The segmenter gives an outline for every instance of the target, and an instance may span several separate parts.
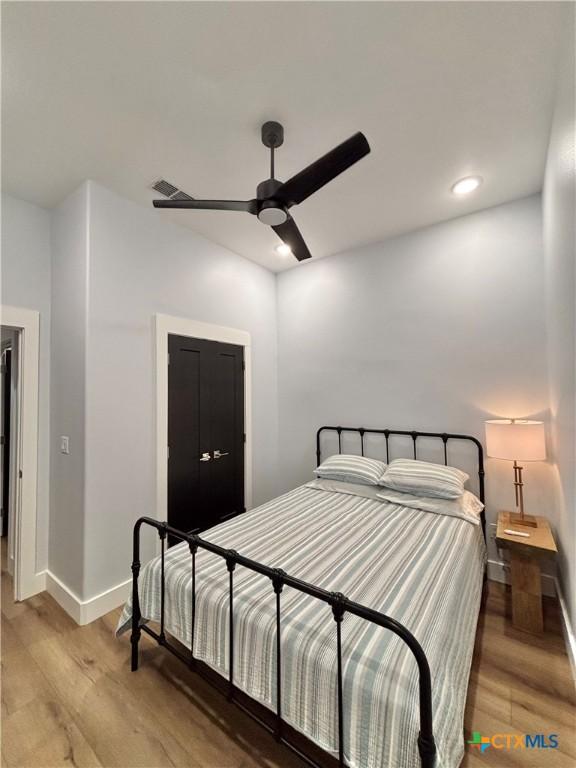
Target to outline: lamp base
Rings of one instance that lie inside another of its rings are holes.
[[[510,513],[510,523],[516,525],[528,527],[537,527],[538,525],[537,521],[535,517],[531,515],[524,515],[523,518],[520,514],[514,513]]]

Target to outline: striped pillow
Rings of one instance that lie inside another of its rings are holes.
[[[459,498],[464,492],[464,484],[468,478],[467,473],[455,468],[417,460],[405,459],[395,459],[389,465],[378,484],[398,491],[437,498],[454,499]]]
[[[380,461],[356,455],[338,454],[327,458],[313,473],[319,477],[366,485],[378,485],[381,478],[386,468],[386,464]]]

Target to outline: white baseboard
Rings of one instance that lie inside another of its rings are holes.
[[[82,603],[82,620],[80,623],[85,624],[89,623],[124,604],[127,600],[129,596],[132,584],[131,578],[105,591]]]
[[[76,623],[81,624],[81,606],[82,602],[79,597],[54,575],[49,571],[45,571],[46,583],[46,590],[67,613],[73,618]]]
[[[487,568],[488,578],[490,580],[506,584],[510,584],[510,566],[506,562],[489,559]],[[542,593],[547,596],[553,597],[557,597],[556,582],[555,577],[549,574],[542,574]]]
[[[129,596],[131,583],[130,579],[88,600],[82,600],[59,579],[49,571],[45,571],[45,578],[46,590],[73,619],[80,625],[88,624],[123,604]]]
[[[20,592],[20,601],[25,600],[41,592],[46,590],[46,571],[43,571],[36,573],[27,581],[26,588]]]
[[[567,651],[569,657],[574,684],[576,685],[576,638],[571,623],[565,598],[559,581],[556,578],[556,589],[561,610],[562,622]]]

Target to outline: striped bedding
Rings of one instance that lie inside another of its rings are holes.
[[[389,615],[406,625],[424,647],[432,672],[434,724],[439,768],[457,768],[463,756],[463,716],[482,585],[485,550],[480,527],[461,519],[426,512],[377,499],[374,488],[318,479],[202,534],[206,539],[331,591],[342,591],[347,597]],[[411,653],[397,636],[348,614],[343,621],[345,759],[350,768],[418,768],[418,672]],[[327,751],[337,753],[337,732],[335,626],[329,606],[288,588],[282,594],[282,706],[284,719]],[[275,709],[275,601],[269,579],[239,567],[235,571],[235,683],[257,701]],[[197,606],[194,654],[225,676],[228,669],[228,574],[223,560],[201,549],[197,557]],[[191,596],[190,554],[186,543],[167,550],[165,629],[190,648]],[[141,613],[146,620],[159,621],[160,569],[158,558],[143,567],[140,578]],[[126,604],[118,626],[118,634],[130,627],[131,603]]]

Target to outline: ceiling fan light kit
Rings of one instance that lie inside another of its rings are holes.
[[[270,149],[270,177],[258,184],[255,198],[244,201],[183,199],[154,200],[153,204],[155,208],[238,211],[256,215],[260,222],[271,227],[299,261],[311,258],[311,254],[296,224],[288,211],[293,206],[299,204],[361,159],[370,152],[370,147],[364,135],[358,132],[291,178],[286,183],[275,179],[275,150],[284,143],[284,128],[279,122],[268,121],[262,125],[261,134],[263,145]]]

